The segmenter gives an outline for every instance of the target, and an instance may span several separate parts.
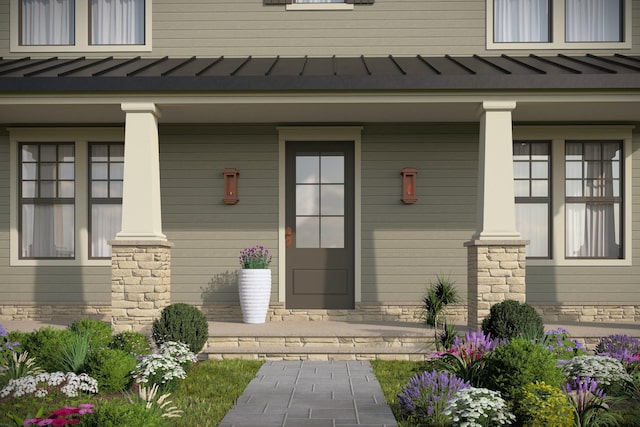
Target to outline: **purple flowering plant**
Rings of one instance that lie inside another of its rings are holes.
[[[630,365],[635,364],[640,361],[640,340],[636,338],[620,334],[614,334],[602,338],[595,348],[596,355],[609,356],[621,362],[627,366],[627,369],[632,368]]]
[[[608,413],[609,407],[606,402],[606,394],[598,385],[597,381],[589,377],[582,378],[578,377],[566,384],[564,388],[574,409],[574,426],[579,427],[584,427],[594,425],[599,425],[612,417],[612,415]]]
[[[585,355],[586,351],[585,346],[579,341],[575,339],[571,339],[568,330],[560,327],[558,329],[546,331],[544,336],[538,340],[536,342],[554,353],[557,359],[565,360],[576,356]]]
[[[441,372],[434,370],[430,372],[426,371],[421,374],[417,374],[411,378],[409,382],[397,395],[400,408],[404,415],[410,420],[418,422],[423,421],[428,418],[430,425],[449,425],[450,422],[449,417],[443,414],[444,409],[447,402],[457,391],[470,387],[470,383],[447,371]]]
[[[432,357],[436,357],[439,364],[445,369],[470,382],[472,386],[480,386],[481,372],[485,361],[484,356],[494,350],[500,345],[504,344],[508,341],[504,339],[493,339],[490,334],[486,334],[481,330],[467,332],[463,338],[456,337],[451,348],[443,352],[432,353]]]
[[[241,267],[244,269],[264,269],[268,268],[270,264],[272,259],[272,255],[270,254],[268,249],[261,245],[255,245],[257,246],[246,248],[241,250],[239,259]]]

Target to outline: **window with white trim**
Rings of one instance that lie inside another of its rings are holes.
[[[487,0],[487,49],[527,49],[536,48],[540,49],[607,48],[631,48],[631,0]]]
[[[12,51],[36,52],[41,51],[148,51],[151,47],[150,39],[151,33],[151,0],[11,0],[11,13],[12,21],[11,44]]]
[[[10,250],[10,265],[109,265],[111,255],[111,248],[108,242],[114,239],[121,226],[124,158],[124,130],[115,128],[40,128],[36,129],[10,128],[11,183]]]
[[[629,184],[632,180],[631,169],[631,127],[625,126],[553,126],[547,127],[523,126],[514,128],[513,158],[516,211],[516,224],[523,238],[531,242],[527,249],[527,255],[535,265],[549,263],[556,265],[629,265],[631,261],[631,220],[632,192]]]

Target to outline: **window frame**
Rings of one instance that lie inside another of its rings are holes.
[[[536,204],[545,203],[547,206],[547,219],[548,223],[547,236],[547,256],[532,256],[527,259],[553,259],[553,250],[552,239],[554,231],[552,218],[553,182],[553,178],[552,142],[548,140],[533,140],[513,139],[513,145],[520,143],[524,143],[529,144],[530,148],[534,144],[543,144],[547,145],[548,156],[547,167],[547,180],[548,185],[547,189],[548,193],[547,197],[531,196],[532,184],[532,155],[530,150],[529,158],[526,162],[513,160],[516,163],[526,163],[529,167],[529,178],[518,179],[514,177],[514,183],[518,181],[527,181],[529,188],[529,197],[515,196],[515,204]]]
[[[27,141],[18,143],[18,172],[19,176],[18,181],[19,185],[18,192],[18,226],[21,231],[24,224],[22,210],[25,205],[33,205],[35,210],[35,206],[59,206],[72,205],[74,214],[73,219],[74,241],[73,256],[51,256],[43,257],[23,255],[23,239],[19,238],[18,249],[18,255],[20,259],[37,260],[45,259],[60,260],[65,260],[74,259],[76,251],[75,244],[75,231],[76,227],[75,210],[76,199],[75,194],[75,183],[76,179],[75,172],[76,159],[75,154],[75,143],[67,141],[47,142],[40,142]],[[61,164],[70,162],[62,162],[59,157],[60,146],[70,146],[74,149],[73,160],[74,177],[73,180],[64,180],[60,179],[59,173],[61,169]],[[32,197],[25,197],[23,193],[25,180],[23,174],[23,166],[26,164],[35,164],[35,179],[26,181],[35,183],[35,190],[36,194]],[[38,146],[38,156],[35,162],[25,162],[22,157],[22,147],[27,145]],[[58,194],[60,181],[73,181],[74,185],[73,197],[64,197]],[[44,164],[50,164],[55,163],[56,177],[52,179],[43,179],[39,172]],[[56,195],[49,197],[43,197],[41,194],[41,184],[48,181],[54,183]],[[42,158],[42,146],[51,146],[55,147],[55,161],[44,161]]]
[[[92,209],[94,205],[118,205],[122,206],[122,196],[118,197],[111,197],[111,192],[112,184],[116,182],[121,182],[124,187],[124,178],[120,179],[112,178],[111,173],[111,165],[121,163],[124,171],[124,141],[120,142],[114,141],[98,141],[92,140],[88,142],[87,158],[88,170],[87,178],[88,180],[88,192],[87,196],[88,204],[88,253],[89,259],[110,259],[110,257],[101,257],[93,255],[92,245],[93,241],[93,219]],[[92,155],[92,147],[96,145],[106,145],[108,154],[106,161],[94,162]],[[93,197],[92,192],[93,181],[106,182],[107,186],[107,197]],[[93,169],[95,164],[107,164],[107,178],[98,180],[93,178]],[[112,160],[111,150],[114,145],[121,145],[123,149],[123,161],[118,161]]]
[[[486,0],[486,50],[537,50],[600,49],[632,49],[632,30],[633,26],[632,17],[632,0],[623,0],[622,15],[623,13],[622,23],[623,27],[622,31],[623,41],[617,42],[568,42],[565,38],[565,28],[566,5],[565,0],[550,0],[551,5],[550,10],[550,30],[551,42],[505,42],[503,43],[494,41],[494,0]]]
[[[75,25],[75,44],[71,45],[20,45],[20,30],[21,26],[20,11],[20,0],[10,0],[10,52],[22,52],[26,53],[33,52],[141,52],[152,52],[152,0],[144,0],[145,4],[145,17],[144,44],[136,45],[94,45],[90,44],[90,19],[91,21],[89,0],[75,1],[75,13],[74,17]]]
[[[553,231],[550,237],[552,258],[548,259],[532,258],[527,258],[528,265],[537,266],[628,266],[632,265],[632,163],[632,125],[621,125],[599,126],[513,126],[513,140],[547,140],[551,142],[551,204],[552,214],[550,227]],[[566,258],[565,189],[565,142],[576,141],[622,141],[621,178],[622,182],[621,195],[622,199],[621,206],[622,218],[621,222],[622,258],[613,259],[609,258]]]
[[[89,215],[89,186],[90,182],[89,169],[89,142],[103,143],[124,142],[125,138],[124,128],[106,127],[95,128],[9,128],[10,174],[10,266],[107,266],[111,264],[111,258],[90,258]],[[75,158],[75,226],[74,235],[75,258],[41,258],[37,259],[20,257],[21,250],[19,221],[20,211],[19,166],[20,144],[25,143],[59,143],[62,142],[74,144]]]

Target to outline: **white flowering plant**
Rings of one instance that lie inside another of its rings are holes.
[[[98,381],[86,374],[77,375],[72,372],[65,373],[61,372],[54,372],[52,373],[44,372],[36,375],[29,375],[16,379],[12,379],[0,392],[0,399],[9,396],[16,398],[31,394],[39,398],[49,395],[49,393],[58,391],[69,397],[77,397],[79,392],[90,393],[94,394],[98,393]]]
[[[606,389],[612,385],[626,383],[632,381],[632,377],[628,373],[623,363],[613,357],[600,355],[586,355],[575,357],[565,361],[560,361],[559,365],[570,380],[589,377],[595,381]]]
[[[197,360],[195,354],[189,350],[188,345],[177,342],[169,341],[162,344],[157,353],[150,354],[142,358],[132,373],[137,382],[141,384],[148,385],[157,384],[163,390],[170,390],[174,388],[177,380],[186,378],[186,369]]]
[[[457,391],[447,403],[445,407],[444,414],[450,416],[455,427],[490,427],[506,425],[510,425],[516,419],[514,414],[509,411],[507,404],[501,396],[499,392],[483,388],[471,387]]]

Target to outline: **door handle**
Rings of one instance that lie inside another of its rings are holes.
[[[292,228],[290,227],[286,227],[285,232],[285,244],[286,248],[290,248],[292,244]]]

